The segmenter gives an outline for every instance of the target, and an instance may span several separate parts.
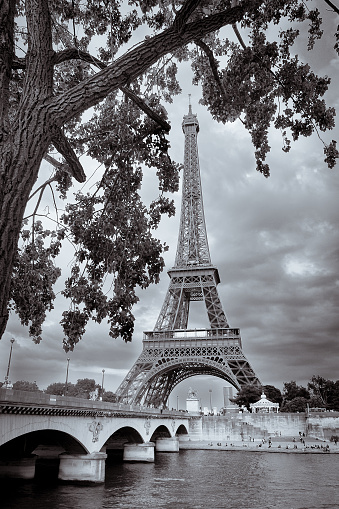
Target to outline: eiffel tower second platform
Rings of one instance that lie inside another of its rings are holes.
[[[239,328],[229,327],[218,293],[217,286],[220,281],[218,269],[211,264],[204,215],[197,142],[199,127],[197,116],[193,114],[190,105],[188,114],[183,117],[183,129],[185,140],[184,169],[180,225],[175,264],[169,271],[170,283],[161,311],[153,331],[144,332],[143,349],[139,357],[117,390],[118,401],[151,406],[165,406],[174,387],[184,379],[197,375],[213,375],[226,381],[238,389],[245,384],[250,384],[260,387],[261,383],[254,372],[243,352]],[[204,301],[209,322],[209,328],[200,329],[187,329],[191,301]]]

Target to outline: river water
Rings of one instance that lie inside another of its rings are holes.
[[[266,509],[339,509],[339,454],[293,454],[237,451],[185,450],[178,453],[157,453],[155,463],[148,464],[132,463],[119,463],[106,466],[106,484],[95,486],[62,485],[55,483],[48,484],[40,482],[6,482],[0,489],[0,508],[5,509],[107,509],[113,508],[126,509]]]

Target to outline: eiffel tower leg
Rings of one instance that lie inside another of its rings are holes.
[[[234,361],[229,361],[228,363],[240,386],[247,385],[253,385],[259,388],[262,386],[260,382],[246,358],[243,355],[243,359]]]
[[[173,388],[173,381],[175,373],[171,372],[169,373],[160,374],[153,379],[149,384],[146,392],[144,401],[145,405],[150,406],[152,405],[156,407],[162,404],[165,406],[168,399],[169,395]]]
[[[183,286],[177,287],[170,286],[154,329],[159,331],[162,330],[187,329],[189,310],[189,300],[185,294]]]
[[[222,328],[229,327],[218,293],[216,286],[203,286],[203,295],[210,324],[211,328]]]
[[[190,301],[188,297],[186,296],[184,292],[182,292],[180,301],[179,306],[176,313],[176,317],[174,325],[175,325],[174,329],[187,329],[189,310],[190,305]]]
[[[116,396],[119,402],[127,404],[136,404],[141,401],[136,401],[136,395],[137,393],[143,385],[148,372],[149,372],[153,365],[153,362],[149,360],[143,351],[122,382],[118,388],[116,392]]]

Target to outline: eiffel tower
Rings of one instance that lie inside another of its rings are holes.
[[[218,270],[211,262],[208,244],[204,213],[198,155],[197,136],[199,129],[197,115],[193,114],[190,103],[188,115],[184,115],[182,124],[185,140],[183,186],[179,235],[174,267],[168,271],[170,283],[161,311],[153,331],[144,333],[142,353],[137,360],[119,387],[116,393],[119,401],[132,404],[141,404],[158,406],[165,405],[171,392],[178,383],[187,378],[196,375],[213,375],[225,380],[238,389],[245,384],[252,384],[260,388],[261,384],[243,353],[239,328],[230,328],[217,291],[217,286],[220,281]],[[209,329],[187,329],[190,301],[204,301],[210,325]]]

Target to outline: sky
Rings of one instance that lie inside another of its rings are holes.
[[[331,171],[323,161],[323,145],[316,135],[293,144],[289,155],[280,150],[283,144],[280,132],[270,132],[271,151],[268,158],[272,174],[267,180],[255,170],[254,150],[249,136],[240,121],[224,125],[216,123],[205,108],[199,104],[200,89],[191,85],[190,71],[186,67],[180,71],[183,93],[166,106],[172,128],[169,137],[171,144],[170,156],[178,162],[183,162],[184,138],[181,127],[182,118],[188,111],[188,94],[191,94],[192,111],[198,115],[200,127],[198,144],[206,225],[212,263],[218,267],[221,280],[218,290],[230,326],[240,328],[244,353],[261,382],[283,389],[283,383],[293,380],[305,387],[313,374],[334,380],[338,380],[339,282],[338,272],[339,222],[338,200],[339,182],[338,166]],[[67,361],[69,357],[69,381],[74,383],[81,378],[93,378],[101,385],[103,368],[105,390],[115,391],[142,351],[142,333],[153,329],[169,284],[167,272],[174,264],[179,226],[181,190],[174,196],[177,209],[176,217],[163,219],[156,235],[171,247],[165,255],[166,267],[158,284],[138,292],[140,300],[134,309],[136,320],[132,343],[125,344],[122,340],[109,338],[107,324],[89,324],[85,336],[72,352],[65,353],[62,348],[63,335],[59,321],[65,305],[64,299],[58,295],[53,312],[48,314],[43,330],[43,340],[38,346],[33,343],[15,315],[11,315],[6,331],[0,343],[0,378],[4,379],[8,365],[11,337],[14,341],[9,377],[12,382],[19,380],[35,381],[43,390],[51,383],[65,381]],[[184,408],[189,386],[196,389],[202,406],[209,406],[212,394],[212,406],[222,407],[222,387],[227,385],[225,381],[212,377],[199,376],[187,379],[173,390],[168,406]],[[333,50],[332,39],[327,39],[312,55],[300,48],[299,56],[312,63],[319,74],[332,76],[333,81],[326,98],[328,104],[338,108],[339,62]],[[210,327],[202,303],[192,303],[188,327]],[[156,195],[154,174],[149,169],[145,174],[142,192],[146,202]],[[66,249],[57,262],[67,272],[72,256]],[[95,170],[97,162],[82,160],[88,178]],[[326,142],[339,138],[337,129],[321,135]],[[332,34],[337,21],[333,15],[328,20],[328,33]],[[51,170],[44,161],[41,174],[47,176]],[[91,178],[82,190],[87,191],[94,182]],[[46,196],[43,206],[47,205],[51,197]]]

